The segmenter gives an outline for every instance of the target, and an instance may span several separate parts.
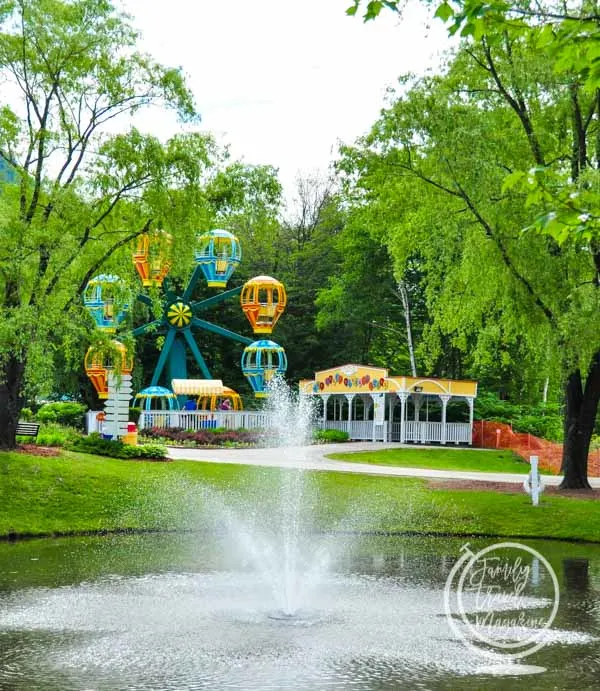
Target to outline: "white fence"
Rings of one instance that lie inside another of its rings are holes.
[[[406,442],[425,443],[442,443],[443,435],[443,422],[438,422],[416,421],[408,420],[404,424],[404,439]],[[446,423],[446,443],[471,443],[472,439],[472,433],[469,423]],[[401,426],[399,421],[392,424],[392,441],[400,441],[401,435]]]
[[[409,420],[404,423],[405,442],[428,443],[441,443],[443,435],[443,426],[441,422],[413,421]],[[373,440],[373,421],[338,421],[328,420],[320,424],[325,429],[336,429],[348,433],[352,440]],[[446,423],[446,443],[469,443],[473,440],[469,423]],[[401,422],[393,422],[391,426],[391,439],[388,435],[390,423],[386,421],[384,426],[376,426],[375,440],[384,439],[384,431],[387,441],[401,441]]]
[[[354,420],[349,422],[347,421],[328,420],[323,423],[321,420],[320,427],[323,429],[333,429],[349,433],[350,439],[357,440],[373,440],[373,421],[362,421]],[[375,440],[383,439],[383,432],[387,430],[388,423],[382,426],[377,424]]]
[[[219,428],[234,429],[264,429],[272,426],[271,417],[268,413],[250,411],[236,412],[214,411],[142,411],[138,424],[139,430],[150,427],[158,427],[179,428],[196,431]]]
[[[467,423],[447,423],[446,439],[447,443],[465,443],[472,444],[472,431],[471,426]]]
[[[142,411],[138,424],[140,430],[149,427],[173,427],[197,431],[219,428],[234,429],[266,429],[272,427],[272,419],[268,413],[253,411],[234,412],[218,411]],[[369,441],[374,439],[399,442],[401,437],[400,422],[394,422],[390,425],[389,421],[375,427],[375,438],[373,432],[373,421],[347,420],[318,421],[318,426],[324,429],[335,429],[349,433],[350,439]],[[412,421],[407,419],[404,424],[405,442],[426,443],[441,443],[443,431],[441,422]],[[463,443],[470,444],[472,439],[471,429],[469,423],[446,423],[446,443]],[[87,433],[99,431],[98,423],[96,419],[97,411],[90,411],[87,415]]]

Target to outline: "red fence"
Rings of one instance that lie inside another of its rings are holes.
[[[556,474],[560,474],[560,469],[562,457],[562,444],[551,442],[527,433],[517,433],[507,424],[491,421],[473,421],[473,447],[510,449],[529,462],[530,455],[537,455],[539,459],[539,467],[550,471]],[[588,474],[592,477],[600,477],[600,448],[590,451],[588,459]]]

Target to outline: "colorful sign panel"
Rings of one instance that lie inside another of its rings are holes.
[[[322,394],[333,393],[364,393],[383,392],[387,391],[387,377],[388,373],[387,369],[356,365],[343,365],[343,366],[315,373],[315,381],[301,381],[301,390],[305,393],[318,393]]]
[[[477,397],[477,382],[468,380],[461,380],[439,379],[427,377],[388,377],[388,370],[383,368],[349,364],[317,372],[314,380],[301,380],[300,385],[300,391],[305,394],[321,395],[334,394],[366,394],[389,393],[420,393],[432,395],[449,395],[454,396]]]

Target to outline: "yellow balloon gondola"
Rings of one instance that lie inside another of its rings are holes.
[[[137,272],[141,279],[144,287],[155,286],[161,286],[171,267],[170,254],[172,239],[168,233],[159,230],[141,235],[138,239],[136,248],[132,255],[133,262]]]
[[[240,300],[242,309],[256,334],[270,334],[281,315],[285,309],[287,301],[286,291],[282,283],[276,279],[269,276],[259,276],[249,280],[243,287]]]
[[[121,374],[131,374],[133,367],[133,356],[128,354],[125,345],[113,339],[112,343],[117,352],[111,355],[93,346],[88,349],[85,358],[85,370],[87,375],[91,381],[100,399],[108,399],[108,372],[114,370],[118,360],[120,359],[119,366]]]

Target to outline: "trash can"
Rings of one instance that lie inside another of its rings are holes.
[[[127,429],[127,433],[122,437],[122,443],[130,445],[137,445],[138,441],[138,436],[137,425],[134,423],[128,423]]]

